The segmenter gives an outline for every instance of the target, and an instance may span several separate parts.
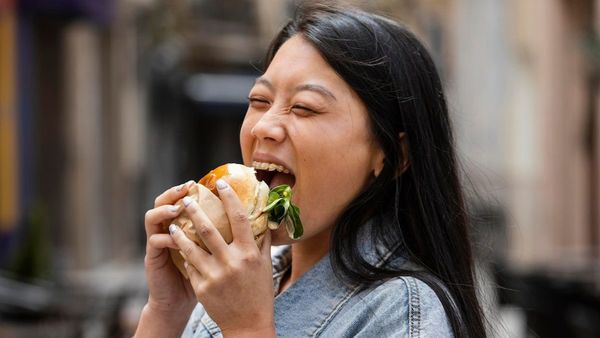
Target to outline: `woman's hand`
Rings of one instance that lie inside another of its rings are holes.
[[[212,319],[217,323],[225,336],[275,336],[273,305],[274,294],[270,250],[270,233],[266,233],[261,250],[255,243],[246,211],[233,190],[222,179],[216,182],[220,198],[228,215],[234,240],[228,245],[206,215],[192,198],[184,198],[185,211],[193,222],[197,234],[203,241],[210,252],[205,251],[187,238],[177,226],[173,225],[169,228],[174,241],[186,258],[186,267],[194,293]]]
[[[145,227],[147,239],[145,262],[145,270],[149,293],[148,301],[142,313],[136,336],[147,337],[152,336],[157,337],[180,336],[191,313],[197,302],[194,292],[189,283],[176,268],[171,259],[168,248],[178,249],[171,236],[163,232],[173,219],[179,215],[183,208],[174,204],[186,195],[189,188],[194,184],[193,180],[182,185],[169,189],[156,198],[154,208],[148,211],[145,216]]]

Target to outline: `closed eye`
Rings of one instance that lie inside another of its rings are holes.
[[[318,113],[314,110],[304,106],[298,105],[294,105],[291,109],[291,111],[295,114],[302,116],[307,116],[316,114]]]
[[[248,97],[249,106],[256,109],[263,110],[261,109],[266,109],[269,107],[270,103],[268,100],[262,98],[252,97]]]

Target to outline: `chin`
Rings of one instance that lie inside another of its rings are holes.
[[[280,227],[279,229],[271,231],[271,244],[275,246],[283,245],[292,244],[299,241],[290,239],[287,233],[283,227]]]

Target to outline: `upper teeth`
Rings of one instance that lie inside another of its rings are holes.
[[[276,171],[288,174],[291,172],[289,170],[281,165],[270,163],[260,162],[254,161],[253,160],[252,165],[255,169],[272,171]]]

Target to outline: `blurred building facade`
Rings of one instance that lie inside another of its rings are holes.
[[[260,0],[196,0],[182,1],[124,0],[0,1],[0,270],[5,278],[37,285],[50,281],[50,294],[65,285],[75,285],[101,297],[129,295],[143,289],[142,257],[144,245],[143,214],[152,205],[154,197],[167,188],[193,178],[222,162],[239,161],[238,130],[245,111],[246,98],[270,38],[293,12],[294,1]],[[600,284],[600,57],[600,0],[399,0],[347,1],[403,21],[425,41],[434,56],[446,86],[465,174],[477,194],[471,194],[480,257],[509,271],[502,276],[514,281],[533,271],[583,282],[589,292]],[[56,306],[52,297],[39,299],[18,311],[43,313]],[[8,312],[16,310],[6,293],[0,293],[0,302]],[[81,310],[61,304],[68,314]],[[600,295],[592,292],[589,299],[600,299]],[[506,302],[521,302],[509,295]]]
[[[553,264],[568,257],[588,257],[594,260],[600,251],[598,232],[600,215],[598,168],[598,69],[600,61],[598,46],[599,4],[595,1],[534,0],[529,1],[458,0],[428,0],[420,1],[371,1],[367,7],[386,12],[406,22],[428,43],[445,81],[457,131],[458,144],[466,172],[484,202],[500,204],[505,211],[509,232],[509,258],[516,264]]]

